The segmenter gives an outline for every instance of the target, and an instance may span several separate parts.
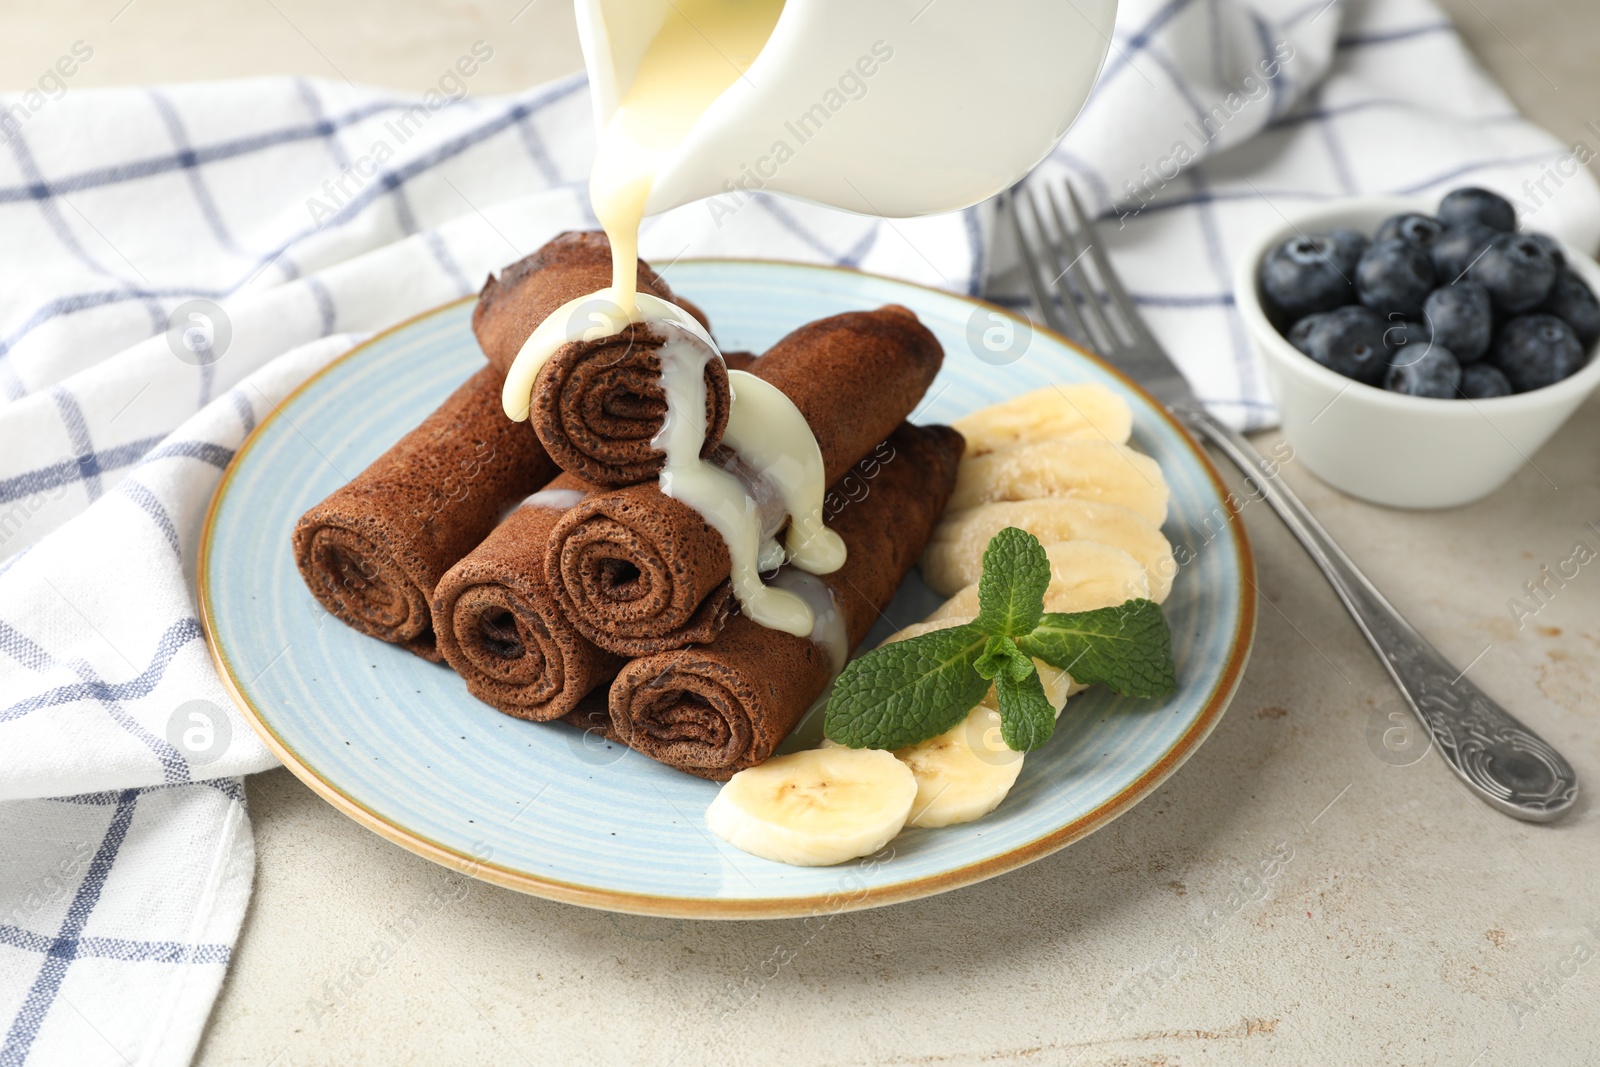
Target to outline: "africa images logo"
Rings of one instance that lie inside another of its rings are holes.
[[[231,345],[232,335],[231,319],[220,305],[210,300],[194,299],[180,304],[168,317],[166,338],[169,349],[178,359],[193,366],[209,366],[221,358]]]

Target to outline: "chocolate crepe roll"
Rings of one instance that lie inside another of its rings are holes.
[[[431,622],[430,601],[439,577],[490,533],[507,509],[559,473],[528,426],[507,420],[499,402],[503,375],[491,366],[477,371],[419,426],[407,434],[354,479],[307,512],[297,523],[292,540],[297,566],[312,593],[328,612],[361,632],[404,647],[431,662],[441,660]]]
[[[734,617],[712,643],[639,658],[627,664],[610,687],[610,735],[650,757],[697,776],[719,781],[766,760],[830,683],[836,670],[828,652],[813,641],[764,627],[741,615]],[[947,426],[916,427],[906,423],[887,440],[892,451],[865,459],[851,475],[869,488],[864,496],[852,493],[831,521],[850,551],[842,570],[820,578],[835,597],[852,650],[863,639],[921,553],[953,489],[964,439]],[[598,723],[591,709],[567,721],[592,728]]]
[[[691,507],[664,495],[653,482],[591,495],[564,517],[554,533],[545,559],[549,577],[574,625],[595,644],[623,655],[644,655],[713,639],[736,606],[728,580],[730,561],[723,538]],[[791,333],[756,361],[751,371],[779,388],[796,403],[818,441],[830,485],[894,431],[921,399],[942,363],[942,349],[932,334],[906,308],[890,306],[875,311],[846,313],[814,322]]]
[[[549,453],[562,469],[596,485],[623,486],[655,478],[666,458],[650,444],[664,418],[667,403],[659,383],[661,368],[659,350],[665,338],[640,322],[603,341],[566,343],[547,361],[534,382],[528,418]],[[508,268],[485,286],[473,321],[480,343],[492,362],[506,371],[535,326],[566,301],[611,285],[610,247],[603,233],[566,233],[552,241],[532,257]],[[713,360],[706,365],[707,455],[716,448],[728,420],[729,391],[725,363]],[[638,290],[677,303],[703,322],[703,312],[673,293],[646,263],[639,261]],[[548,284],[528,285],[527,279],[547,270],[559,262],[585,282],[562,290],[559,301]]]
[[[567,509],[593,487],[569,475],[562,475],[517,507],[483,541],[440,580],[433,598],[433,619],[441,654],[463,679],[474,696],[507,714],[537,721],[558,718],[574,710],[587,694],[614,676],[624,660],[600,650],[577,633],[563,615],[544,578],[543,555],[549,533]]]

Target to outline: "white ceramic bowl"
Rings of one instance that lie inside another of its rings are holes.
[[[1273,247],[1295,233],[1311,234],[1349,225],[1370,236],[1385,218],[1407,210],[1432,215],[1438,204],[1419,198],[1351,198],[1301,213],[1262,235],[1240,259],[1234,280],[1237,305],[1247,325],[1253,346],[1265,361],[1269,387],[1278,406],[1283,431],[1303,463],[1326,482],[1350,494],[1375,503],[1403,508],[1442,508],[1470,503],[1497,489],[1545,442],[1600,383],[1600,359],[1593,356],[1580,372],[1554,385],[1525,393],[1483,400],[1417,398],[1358,383],[1326,368],[1294,348],[1269,322],[1261,305],[1257,282],[1257,266]],[[1600,266],[1590,257],[1563,244],[1567,264],[1595,291],[1600,294]]]

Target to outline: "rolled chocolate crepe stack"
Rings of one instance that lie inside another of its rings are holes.
[[[610,283],[611,257],[604,235],[567,233],[487,282],[474,315],[474,328],[492,364],[473,375],[416,429],[407,434],[358,476],[305,514],[292,534],[296,562],[310,591],[331,614],[363,633],[396,644],[436,663],[440,658],[429,605],[439,578],[489,534],[509,509],[560,473],[531,428],[505,418],[500,397],[506,368],[534,326],[555,307]],[[671,292],[647,265],[640,263],[639,289],[670,300]]]
[[[660,348],[666,338],[639,322],[610,337],[591,342],[571,342],[561,347],[539,370],[529,403],[529,420],[542,443],[561,469],[598,486],[623,486],[657,477],[665,457],[650,444],[665,416],[666,400],[660,385]],[[609,275],[592,288],[571,293],[558,302],[540,280],[517,263],[485,287],[474,315],[474,328],[491,363],[507,371],[532,329],[565,302],[610,284]],[[707,432],[703,456],[715,450],[727,425],[730,397],[725,362],[712,359],[705,368]],[[574,256],[587,261],[598,247],[609,255],[609,244],[602,233],[568,233],[549,243],[538,255],[552,262]],[[663,281],[641,260],[639,274],[639,291],[669,299],[705,324],[704,314],[690,302],[672,295]],[[577,321],[585,327],[601,321],[612,305],[598,297],[576,309]]]
[[[723,540],[694,509],[667,496],[652,482],[589,495],[567,513],[551,532],[545,563],[548,582],[561,598],[563,610],[579,632],[600,647],[624,656],[648,655],[716,638],[736,606],[728,579],[730,560]],[[871,312],[852,312],[821,320],[795,330],[755,362],[751,372],[780,388],[796,405],[816,436],[830,485],[894,431],[923,397],[942,363],[942,348],[930,332],[905,308],[890,306]]]
[[[731,619],[713,642],[635,659],[624,667],[610,689],[608,734],[654,759],[703,778],[721,780],[766,760],[830,683],[836,670],[827,650],[814,641],[763,627],[741,615]],[[868,486],[866,495],[846,503],[829,521],[848,547],[848,560],[838,572],[820,578],[834,597],[851,650],[862,641],[922,551],[952,491],[965,441],[950,427],[903,425],[888,440],[892,451],[867,458],[852,475]],[[585,730],[603,725],[594,708],[585,707],[567,718]]]
[[[544,559],[550,532],[568,509],[597,487],[565,473],[522,502],[486,538],[439,581],[433,600],[435,625],[443,658],[462,676],[473,696],[510,715],[540,721],[563,717],[577,709],[585,696],[612,678],[624,662],[621,657],[601,650],[579,634],[561,610],[546,578]],[[748,367],[755,358],[748,352],[725,354],[726,364],[737,369]],[[596,706],[603,715],[604,699]]]

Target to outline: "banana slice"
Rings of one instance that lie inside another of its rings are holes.
[[[1150,591],[1146,571],[1130,555],[1121,549],[1091,541],[1068,541],[1045,545],[1045,551],[1051,567],[1052,577],[1044,598],[1044,609],[1049,612],[1073,613],[1117,606],[1131,599],[1150,598]],[[957,617],[970,621],[979,611],[979,586],[974,582],[959,591],[928,616],[924,623]]]
[[[961,722],[942,734],[894,753],[913,773],[917,788],[907,825],[915,827],[940,827],[973,821],[993,811],[1005,797],[1021,772],[1025,754],[1010,749],[1002,739],[999,712],[986,704],[978,704]]]
[[[825,866],[876,853],[903,828],[918,791],[913,772],[889,751],[828,746],[775,757],[755,767],[738,772],[724,784],[706,811],[707,828],[737,848],[760,857],[797,866]]]
[[[993,811],[1005,797],[1021,772],[1024,754],[1011,749],[1003,741],[996,689],[992,685],[981,702],[957,725],[936,737],[894,752],[914,773],[918,789],[906,826],[932,828],[973,821]],[[1070,693],[1080,690],[1066,673],[1034,659],[1047,697],[1059,716]]]
[[[1045,387],[982,409],[956,421],[954,426],[967,440],[967,456],[978,456],[1022,442],[1064,437],[1102,439],[1121,444],[1126,443],[1131,433],[1132,413],[1126,401],[1107,387],[1096,384],[1060,384]]]
[[[1145,571],[1151,599],[1161,602],[1167,595],[1177,569],[1169,545],[1160,530],[1136,512],[1123,506],[1066,498],[989,503],[947,515],[936,530],[920,562],[923,578],[933,590],[949,597],[980,578],[983,550],[996,532],[1013,525],[1033,534],[1043,543],[1083,540],[1109,545],[1127,552]]]
[[[1158,528],[1167,518],[1169,491],[1158,462],[1124,445],[1101,439],[1061,438],[1019,444],[962,461],[948,509],[955,511],[991,502],[1066,497],[1123,505],[1139,513]]]

